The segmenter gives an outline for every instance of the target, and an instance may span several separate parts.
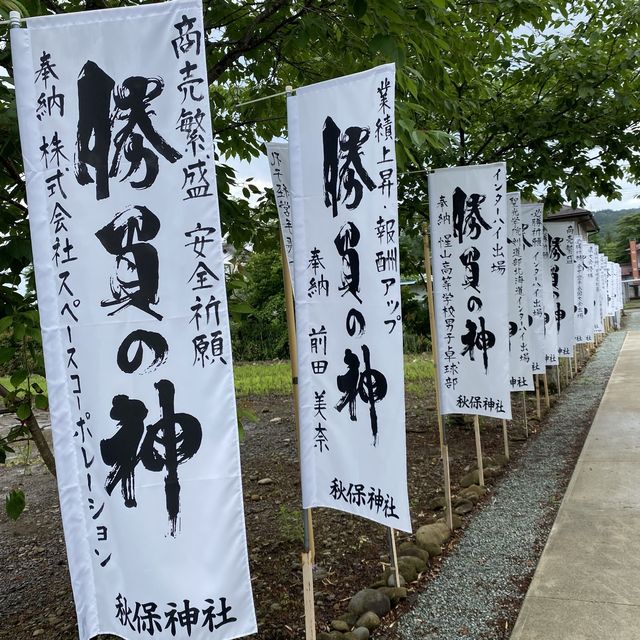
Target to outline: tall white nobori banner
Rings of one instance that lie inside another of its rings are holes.
[[[595,297],[594,304],[594,333],[600,334],[604,333],[604,325],[603,320],[604,316],[603,295],[603,281],[601,265],[601,256],[596,245],[590,245],[592,254],[594,278]]]
[[[544,225],[547,232],[551,280],[553,289],[554,305],[554,319],[558,334],[558,353],[560,357],[573,357],[574,333],[574,222],[546,222]]]
[[[288,100],[289,141],[294,242],[294,260],[299,377],[299,405],[303,507],[329,506],[405,531],[411,530],[407,490],[403,366],[394,123],[395,65],[385,65],[361,73],[305,87]]]
[[[246,549],[231,354],[204,49],[207,38],[198,0],[175,0],[169,3],[31,19],[11,33],[21,139],[26,170],[28,200],[62,515],[81,640],[110,633],[125,638],[236,638],[256,631]]]
[[[519,192],[508,193],[507,216],[508,259],[509,313],[508,319],[509,331],[509,365],[510,371],[509,380],[511,391],[525,391],[534,389],[530,352],[528,331],[529,327],[529,294],[525,290],[525,280],[523,272],[523,238],[521,218],[521,202]]]
[[[288,143],[276,143],[272,142],[266,144],[267,155],[270,169],[274,194],[279,220],[284,249],[287,260],[288,273],[283,276],[289,277],[295,297],[295,289],[293,277],[294,270],[293,263],[293,228],[291,212],[289,152]]]
[[[559,364],[558,355],[558,340],[557,325],[555,319],[555,312],[554,295],[551,277],[551,267],[548,248],[549,244],[548,235],[545,230],[543,234],[542,251],[542,276],[543,296],[544,318],[544,360],[546,365],[551,366],[556,366]]]
[[[446,414],[455,413],[474,414],[511,419],[509,371],[508,289],[508,276],[506,164],[497,164],[440,169],[429,175],[429,200],[432,258],[433,262],[435,319],[440,383],[441,413]]]
[[[541,374],[545,372],[545,338],[544,293],[543,250],[542,246],[543,238],[543,203],[534,203],[521,205],[521,215],[523,235],[523,272],[525,283],[525,289],[529,296],[529,305],[530,319],[529,338],[532,373]]]
[[[580,237],[576,235],[574,237],[574,340],[576,344],[589,343],[593,341],[593,330],[592,305],[590,297],[591,293],[591,284],[589,275],[588,256],[588,243]]]

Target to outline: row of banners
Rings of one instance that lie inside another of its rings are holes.
[[[61,507],[81,640],[106,632],[129,638],[235,638],[256,632],[246,547],[232,365],[205,55],[206,34],[199,0],[175,0],[169,3],[30,19],[25,29],[12,29],[12,50]],[[395,67],[388,65],[301,89],[288,100],[289,145],[270,144],[268,152],[296,309],[303,507],[330,506],[407,532],[411,530],[407,489],[394,107]],[[428,176],[442,411],[510,418],[510,390],[532,389],[532,375],[603,330],[603,319],[620,309],[619,272],[580,237],[572,223],[542,223],[542,205],[521,205],[518,194],[507,194],[505,164],[440,170]]]

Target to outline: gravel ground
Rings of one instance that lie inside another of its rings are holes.
[[[624,330],[609,335],[581,373],[563,393],[561,399],[550,411],[539,434],[529,442],[520,459],[497,486],[490,502],[470,523],[455,550],[443,563],[440,573],[416,599],[408,613],[401,617],[384,638],[392,639],[469,640],[469,638],[499,640],[509,637],[511,631],[506,611],[519,609],[547,538],[576,459],[603,393],[625,336]],[[640,330],[640,312],[628,315],[626,329]]]

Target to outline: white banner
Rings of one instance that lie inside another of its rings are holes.
[[[593,341],[592,315],[591,311],[590,286],[588,271],[588,251],[587,242],[575,234],[574,239],[574,343],[589,343]]]
[[[593,254],[593,269],[594,273],[595,299],[594,324],[594,333],[604,334],[604,325],[603,320],[604,316],[603,295],[604,285],[601,265],[602,261],[602,258],[596,245],[591,245]]]
[[[529,311],[528,298],[524,288],[522,227],[520,214],[521,204],[519,192],[508,194],[507,224],[508,252],[508,258],[509,314],[508,318],[509,328],[509,367],[510,371],[509,382],[512,391],[523,391],[534,390],[528,335],[529,323]]]
[[[574,260],[573,256],[574,244],[574,222],[546,222],[544,226],[548,235],[548,248],[550,264],[550,269],[554,300],[554,318],[558,334],[558,353],[560,357],[573,357],[574,333]]]
[[[506,164],[498,163],[490,165],[458,167],[438,170],[429,175],[429,194],[431,245],[433,263],[435,320],[440,378],[441,413],[475,414],[511,419],[509,367],[508,292],[508,278]]]
[[[403,366],[394,121],[395,66],[387,64],[368,71],[306,87],[288,100],[289,135],[298,351],[303,507],[330,506],[405,531],[411,531],[407,490]]]
[[[584,242],[583,252],[585,269],[584,272],[584,292],[585,306],[587,310],[588,321],[585,327],[585,340],[590,343],[594,341],[595,315],[595,256],[596,246],[588,242]]]
[[[548,366],[555,366],[559,364],[558,355],[558,339],[557,326],[555,320],[555,310],[553,289],[551,279],[550,262],[548,248],[549,247],[548,234],[543,230],[542,255],[543,260],[542,267],[543,304],[544,310],[544,341],[545,363]]]
[[[127,638],[236,638],[256,631],[246,549],[232,368],[205,59],[205,34],[199,1],[176,0],[142,7],[76,13],[28,20],[26,29],[11,30],[19,116],[62,515],[81,640],[102,633]]]
[[[525,290],[528,294],[530,319],[529,338],[532,374],[541,374],[545,372],[545,328],[543,283],[544,279],[543,264],[543,251],[542,247],[543,231],[542,221],[543,217],[543,203],[534,203],[532,204],[523,204],[521,208],[521,215],[523,234],[523,273],[525,281]]]
[[[279,143],[271,142],[266,144],[267,155],[269,162],[275,201],[278,214],[285,254],[287,258],[288,272],[283,276],[289,278],[295,298],[295,287],[293,279],[293,226],[291,216],[290,178],[289,155],[288,143]]]

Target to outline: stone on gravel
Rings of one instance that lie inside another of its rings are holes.
[[[493,457],[493,466],[501,467],[505,467],[507,465],[508,461],[505,455],[503,454],[495,454],[491,457]]]
[[[407,598],[407,589],[403,587],[381,587],[379,590],[386,594],[389,597],[392,607],[394,607],[402,600]]]
[[[396,587],[396,579],[395,572],[391,571],[388,576],[386,580],[386,587]],[[400,587],[404,587],[407,581],[401,572],[400,577]]]
[[[367,628],[370,632],[373,631],[379,627],[381,623],[380,618],[375,612],[371,611],[367,611],[359,617],[356,623],[356,627],[363,627]]]
[[[418,573],[425,571],[427,567],[427,563],[420,558],[413,556],[402,556],[398,558],[398,566],[400,573],[406,577],[405,572],[410,570],[412,566],[416,573],[416,579]]]
[[[344,637],[342,633],[337,631],[333,631],[328,633],[326,632],[322,632],[317,636],[317,640],[340,640]]]
[[[350,628],[354,626],[356,622],[358,616],[353,613],[349,612],[346,613],[341,615],[336,619],[346,622],[349,626]]]
[[[348,606],[348,610],[358,616],[360,616],[366,612],[373,612],[381,617],[387,614],[391,608],[389,597],[377,590],[369,589],[363,589],[354,595],[351,599]],[[359,623],[357,626],[368,626]]]
[[[477,469],[476,469],[469,472],[463,476],[460,480],[460,485],[464,488],[468,487],[475,484],[479,484],[479,473]]]
[[[347,621],[337,619],[332,621],[330,626],[334,630],[342,632],[347,632],[351,630],[351,625],[346,622]]]
[[[472,493],[479,497],[484,496],[487,492],[486,487],[477,484],[473,484],[464,489],[465,494],[467,492]],[[464,492],[460,492],[461,494]]]
[[[454,510],[455,514],[462,515],[469,513],[473,510],[473,503],[470,501],[461,500],[457,505]]]
[[[398,556],[413,556],[419,558],[427,563],[429,559],[429,554],[426,550],[421,549],[414,544],[409,542],[405,542],[398,547]]]
[[[436,545],[440,546],[446,542],[450,536],[450,531],[444,522],[437,522],[434,524],[424,525],[417,530],[416,535],[416,544],[421,548],[426,550],[426,545]]]
[[[369,640],[370,634],[370,630],[365,627],[357,627],[352,631],[352,635],[358,640]]]
[[[257,485],[269,485],[273,483],[273,480],[270,478],[264,478],[259,480],[258,481]]]
[[[442,496],[437,496],[429,500],[427,504],[427,508],[434,510],[438,510],[443,509],[446,505],[446,499]]]
[[[426,544],[423,548],[429,554],[430,558],[440,556],[442,553],[442,548],[440,545],[436,544]]]
[[[454,513],[452,515],[452,519],[453,531],[461,528],[463,524],[463,521],[461,517]],[[442,525],[446,528],[448,532],[448,524],[445,517],[438,519],[437,523]]]

